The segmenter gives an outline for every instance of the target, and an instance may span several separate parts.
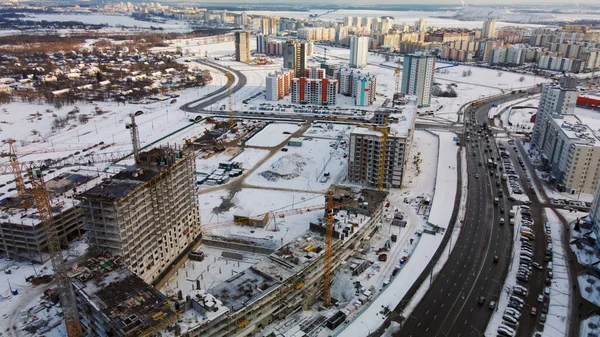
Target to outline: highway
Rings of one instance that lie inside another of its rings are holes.
[[[499,178],[497,169],[488,168],[487,161],[491,154],[498,159],[498,154],[493,138],[489,136],[492,152],[483,152],[487,144],[486,136],[479,136],[474,131],[487,121],[487,115],[491,103],[499,102],[501,98],[476,107],[476,109],[468,108],[464,119],[472,126],[469,128],[471,141],[466,141],[467,161],[469,180],[466,215],[460,234],[448,261],[420,303],[406,320],[400,331],[395,336],[469,336],[473,333],[480,335],[485,329],[491,313],[487,306],[490,300],[497,300],[501,290],[501,285],[508,269],[512,244],[511,228],[507,225],[499,226],[499,206],[494,206],[493,201],[497,194],[496,182]],[[486,297],[485,306],[478,305],[477,300],[480,296]],[[509,209],[503,197],[501,203],[505,209]],[[498,264],[493,262],[494,256],[499,256]]]

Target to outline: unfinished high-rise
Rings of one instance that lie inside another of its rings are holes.
[[[156,280],[201,234],[201,227],[198,201],[195,188],[195,162],[194,158],[170,149],[157,148],[140,154],[140,162],[130,169],[122,171],[78,196],[85,214],[85,227],[90,248],[121,256],[124,263],[145,281],[150,283]]]
[[[395,111],[376,111],[375,116],[375,123],[380,125],[384,123],[387,115],[388,123],[388,135],[386,140],[385,155],[382,153],[384,134],[374,128],[364,127],[357,127],[350,133],[350,145],[348,167],[348,178],[349,182],[371,187],[376,187],[379,181],[380,165],[384,165],[383,174],[383,187],[388,188],[401,188],[413,136],[416,111],[416,98],[414,98],[401,110]]]

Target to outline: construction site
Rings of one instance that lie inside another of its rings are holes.
[[[254,334],[269,336],[315,336],[332,331],[365,306],[376,290],[390,282],[398,268],[393,268],[403,255],[409,255],[409,232],[400,237],[399,228],[392,233],[392,212],[384,188],[400,187],[414,128],[415,106],[409,103],[399,110],[377,113],[371,125],[333,117],[328,121],[306,121],[266,118],[232,118],[206,117],[188,119],[186,125],[154,141],[142,140],[148,125],[142,112],[130,113],[125,119],[131,150],[117,143],[105,144],[100,139],[71,155],[61,157],[59,151],[16,151],[11,141],[6,155],[11,161],[0,166],[0,172],[15,176],[1,190],[15,194],[0,200],[2,211],[2,251],[9,257],[14,256],[40,263],[51,260],[67,336],[242,336]],[[347,158],[358,158],[359,149],[351,142],[357,131],[374,133],[383,155],[365,157],[359,166],[369,165],[370,178],[351,187],[344,185],[352,171]],[[83,237],[87,249],[84,255],[75,252],[77,263],[66,262],[72,240]],[[43,326],[61,327],[49,319]]]

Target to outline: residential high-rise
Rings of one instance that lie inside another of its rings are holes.
[[[376,188],[379,178],[380,166],[382,162],[382,133],[366,127],[357,127],[350,134],[350,139],[348,169],[348,182]],[[388,120],[389,126],[389,134],[387,138],[383,163],[384,167],[384,175],[383,180],[385,188],[401,188],[406,165],[408,159],[413,136],[416,113],[416,103],[413,97],[406,106],[403,106],[403,119],[397,123]]]
[[[419,18],[415,23],[415,31],[418,32],[426,31],[426,23],[425,19],[421,18]]]
[[[267,52],[268,36],[266,35],[261,34],[257,34],[256,37],[257,53],[265,54],[269,54]]]
[[[366,66],[368,61],[369,37],[365,36],[350,36],[350,67],[357,68],[362,68]]]
[[[539,104],[531,139],[532,144],[538,149],[542,158],[542,166],[552,174],[554,182],[558,189],[571,193],[594,193],[598,187],[598,180],[600,173],[600,138],[596,134],[595,119],[589,120],[586,115],[579,116],[575,114],[575,106],[578,95],[576,90],[577,82],[575,77],[563,77],[558,84],[547,84],[543,85]]]
[[[325,71],[327,70],[318,67],[316,66],[311,66],[313,67],[309,67],[305,70],[305,74],[307,78],[315,79],[319,79],[327,77],[325,76]]]
[[[226,23],[227,21],[227,11],[225,8],[221,13],[221,23]]]
[[[431,89],[435,65],[435,56],[423,54],[412,54],[404,56],[402,79],[401,88],[401,93],[408,95],[417,95],[417,107],[425,107],[430,106],[431,98]]]
[[[248,17],[246,12],[242,12],[241,15],[241,24],[244,28],[248,26]]]
[[[277,101],[290,94],[291,88],[291,81],[293,77],[293,72],[288,69],[282,69],[270,74],[266,78],[266,100]]]
[[[497,37],[496,36],[496,23],[495,19],[491,18],[487,18],[483,23],[483,26],[481,34],[481,38],[485,39],[489,39]]]
[[[338,81],[326,78],[318,79],[312,79],[304,77],[292,79],[291,98],[291,102],[298,104],[310,104],[331,105],[335,105],[337,101]]]
[[[335,28],[335,43],[340,44],[346,44],[347,39],[348,35],[348,27],[344,26],[339,26]]]
[[[250,32],[244,31],[240,32],[235,32],[235,57],[236,61],[242,62],[246,62],[250,61]]]
[[[354,18],[350,16],[346,17],[344,17],[344,26],[349,27],[353,26],[354,22]]]
[[[290,40],[285,43],[283,47],[283,67],[294,71],[294,77],[298,78],[305,76],[306,65],[307,51],[307,43]]]
[[[354,77],[353,91],[352,95],[355,100],[355,105],[360,106],[367,106],[372,105],[375,99],[376,93],[376,76],[369,74],[359,74]]]
[[[90,248],[95,251],[106,252],[120,256],[122,261],[136,274],[149,283],[155,281],[176,259],[188,246],[198,241],[201,237],[201,227],[195,177],[195,157],[183,156],[181,152],[163,148],[156,148],[140,154],[140,161],[134,168],[120,172],[109,179],[77,196],[81,203],[85,216],[84,226]]]

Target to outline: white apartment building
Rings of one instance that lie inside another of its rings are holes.
[[[350,67],[355,68],[362,68],[366,66],[368,61],[369,37],[365,36],[350,36]]]
[[[290,94],[291,86],[291,80],[293,77],[293,73],[291,70],[283,68],[284,69],[269,74],[266,78],[266,99],[272,101],[277,101]]]
[[[598,127],[597,123],[593,125],[594,121],[588,119],[585,115],[579,116],[575,113],[575,106],[577,98],[576,79],[569,77],[563,77],[558,84],[547,84],[543,86],[540,102],[532,135],[532,143],[540,151],[545,168],[552,174],[552,181],[559,189],[573,194],[578,193],[594,193],[598,186],[598,176],[600,172],[600,138],[595,134]]]
[[[431,100],[431,88],[433,80],[433,76],[435,67],[435,56],[422,54],[412,54],[404,56],[404,60],[401,87],[401,93],[408,95],[413,95],[417,96],[417,103],[418,107],[425,107],[430,106]]]
[[[491,18],[487,18],[483,23],[483,26],[481,34],[481,38],[490,39],[495,38],[496,36],[496,23],[495,19]]]

